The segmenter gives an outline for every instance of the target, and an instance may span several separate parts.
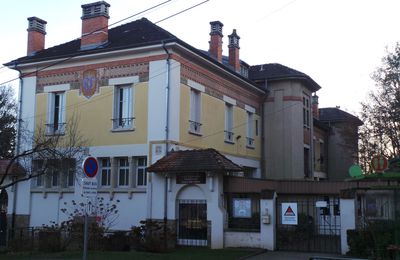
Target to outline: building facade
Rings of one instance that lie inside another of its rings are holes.
[[[326,110],[318,110],[316,92],[321,87],[306,74],[278,64],[270,64],[250,66],[239,58],[239,37],[235,29],[228,37],[229,57],[222,54],[223,25],[220,21],[211,22],[209,51],[198,50],[144,18],[110,29],[108,23],[110,6],[105,1],[82,5],[82,38],[45,49],[46,21],[35,17],[29,18],[27,56],[11,61],[5,65],[20,72],[20,121],[33,137],[43,132],[46,136],[57,136],[68,139],[70,129],[78,129],[87,142],[81,154],[96,157],[99,163],[98,182],[98,196],[119,201],[119,219],[112,229],[127,229],[145,219],[179,220],[180,201],[201,201],[207,209],[205,217],[210,222],[212,233],[207,245],[216,248],[224,247],[224,234],[227,224],[229,202],[224,194],[224,176],[232,175],[254,179],[319,181],[334,178],[344,179],[349,161],[344,162],[341,168],[335,168],[338,153],[346,156],[330,146],[339,142],[334,138],[346,134],[331,127],[334,120],[324,117]],[[14,215],[20,226],[39,226],[54,221],[59,223],[68,217],[59,212],[64,204],[80,196],[79,191],[82,174],[79,161],[72,161],[43,175],[18,184],[9,194],[8,213]],[[180,183],[175,175],[146,172],[148,167],[172,152],[208,148],[216,150],[232,163],[241,167],[241,171],[219,173],[207,172],[205,181]],[[31,148],[33,144],[19,140],[19,152]],[[32,160],[29,167],[35,168],[43,162],[39,160]],[[168,185],[167,195],[159,191]],[[353,133],[360,123],[355,121]],[[340,133],[332,137],[332,131]]]

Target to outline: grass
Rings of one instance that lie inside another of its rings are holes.
[[[179,248],[173,252],[167,253],[161,253],[137,252],[133,251],[129,252],[89,251],[88,260],[123,260],[127,259],[132,260],[132,259],[157,260],[231,260],[240,258],[257,252],[257,249],[217,249],[213,250],[205,248]],[[82,252],[72,251],[66,251],[68,252],[49,253],[30,252],[18,253],[8,253],[0,254],[0,260],[22,260],[63,259],[77,260],[82,259]]]

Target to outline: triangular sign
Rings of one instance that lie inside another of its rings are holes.
[[[289,206],[286,211],[285,210],[284,216],[295,216],[295,214],[290,206]]]

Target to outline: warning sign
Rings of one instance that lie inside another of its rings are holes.
[[[297,203],[282,203],[282,207],[281,223],[287,225],[296,225],[298,224],[297,209]]]

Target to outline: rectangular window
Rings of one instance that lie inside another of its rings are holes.
[[[134,126],[133,107],[133,102],[132,85],[120,85],[115,87],[114,100],[114,118],[112,119],[113,123],[113,129],[129,130],[133,130]]]
[[[147,184],[147,173],[146,168],[147,164],[147,160],[144,156],[143,158],[138,158],[138,163],[136,175],[137,175],[137,186],[146,186]]]
[[[58,187],[59,185],[59,172],[55,169],[53,169],[50,176],[51,176],[51,186],[54,187]]]
[[[319,158],[319,166],[321,171],[325,171],[324,160],[324,142],[320,140],[319,142],[320,148],[319,148],[320,153]]]
[[[47,115],[46,134],[50,135],[63,134],[65,133],[65,92],[54,92],[48,94],[48,111]]]
[[[118,172],[119,176],[118,177],[118,186],[122,187],[126,187],[129,186],[129,165],[128,158],[121,158],[119,159]]]
[[[304,127],[310,128],[310,101],[309,96],[305,95],[303,97],[303,123]]]
[[[247,133],[246,142],[246,146],[250,148],[254,148],[254,131],[253,127],[254,121],[254,117],[253,113],[249,112],[247,112]]]
[[[259,128],[258,124],[258,120],[255,120],[255,132],[257,133],[255,133],[257,137],[259,134],[259,129],[257,128]]]
[[[201,92],[194,89],[191,89],[190,104],[190,111],[189,128],[189,133],[200,134],[201,132]]]
[[[311,177],[310,170],[310,151],[309,149],[305,147],[304,150],[304,174],[305,178]]]
[[[68,170],[67,179],[67,187],[72,187],[74,186],[75,178],[75,172],[73,168],[71,166]]]
[[[232,143],[234,142],[233,136],[234,138],[233,127],[233,105],[226,103],[225,104],[225,142]]]
[[[112,186],[111,185],[111,163],[110,158],[105,158],[101,159],[101,186],[106,187]]]
[[[37,175],[34,182],[33,182],[35,187],[43,187],[44,185],[43,170],[44,172],[43,165],[44,164],[43,160],[36,160],[34,161],[33,162],[33,169],[34,175]]]

